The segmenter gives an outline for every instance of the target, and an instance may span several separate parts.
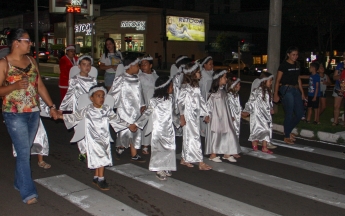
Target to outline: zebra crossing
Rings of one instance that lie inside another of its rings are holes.
[[[241,201],[223,194],[218,191],[213,191],[212,187],[200,187],[200,185],[184,181],[175,176],[175,174],[166,181],[159,181],[154,174],[145,167],[130,163],[127,163],[106,168],[107,174],[112,173],[123,176],[135,182],[139,182],[149,188],[154,188],[164,194],[170,194],[178,199],[182,199],[213,211],[215,215],[219,214],[228,215],[285,215],[289,214],[273,208],[266,208],[261,205]],[[334,208],[338,215],[345,214],[345,193],[342,191],[338,193],[334,190],[329,190],[302,182],[294,181],[294,179],[289,177],[284,178],[270,173],[261,172],[254,169],[238,165],[240,163],[231,163],[227,162],[219,163],[210,162],[205,156],[204,162],[212,166],[214,171],[200,171],[200,174],[206,179],[213,175],[229,176],[229,178],[237,178],[254,185],[267,187],[279,192],[289,194],[294,197],[299,197],[304,200],[308,200],[318,206]],[[118,201],[118,197],[112,197],[100,191],[95,187],[90,187],[69,176],[63,174],[46,178],[35,179],[35,181],[49,190],[62,197],[92,215],[148,215],[151,214],[139,208],[133,208],[125,203]],[[330,166],[326,162],[320,163],[315,163],[303,160],[276,154],[270,155],[259,152],[255,152],[246,147],[242,147],[243,155],[240,160],[253,159],[267,163],[282,166],[288,166],[294,169],[303,170],[314,173],[317,176],[333,179],[345,179],[345,168],[341,169]],[[344,159],[344,155],[339,152],[301,145],[287,146],[277,140],[273,140],[273,144],[281,147],[279,148],[290,148],[294,151],[306,151],[315,155],[326,156],[338,159]],[[184,169],[181,169],[176,172],[189,172]],[[177,155],[177,159],[180,160],[180,155]],[[274,197],[269,198],[274,202]],[[299,215],[298,209],[295,215]],[[264,195],[269,196],[268,192]]]

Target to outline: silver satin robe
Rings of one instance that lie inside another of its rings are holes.
[[[108,94],[112,96],[115,99],[114,108],[117,108],[117,113],[119,117],[128,123],[132,124],[141,116],[140,109],[143,106],[145,106],[144,100],[141,89],[142,89],[140,81],[137,75],[131,75],[125,72],[119,76],[114,79],[112,86]],[[134,133],[127,129],[118,133],[118,136],[116,140],[116,146],[128,148],[129,144],[133,144],[136,149],[141,149],[141,135],[142,131],[138,130]]]
[[[200,137],[200,124],[201,116],[208,117],[208,110],[205,102],[201,94],[199,86],[194,88],[187,84],[182,84],[178,97],[178,107],[180,115],[184,115],[187,124],[183,128],[183,143],[181,156],[186,162],[191,163],[198,162],[202,162],[203,160]]]
[[[173,101],[174,101],[171,95],[166,101],[162,98],[152,98],[149,103],[148,107],[138,121],[140,122],[143,119],[148,119],[147,128],[147,133],[151,132],[152,136],[151,143],[151,157],[149,165],[149,171],[160,171],[165,170],[176,171],[176,157],[175,148],[176,150],[174,125],[179,128],[179,121],[174,121],[173,114],[174,116]]]
[[[154,70],[152,73],[153,74],[149,74],[143,73],[143,72],[138,75],[142,88],[142,92],[144,99],[145,104],[148,105],[151,98],[153,97],[155,85],[155,81],[157,80],[158,76]],[[151,134],[147,135],[146,136],[147,127],[144,127],[143,131],[142,132],[142,145],[148,146],[151,142]]]
[[[219,154],[223,154],[232,155],[240,153],[241,149],[239,144],[239,140],[236,134],[234,125],[232,120],[230,107],[228,106],[227,99],[227,93],[223,89],[219,89],[216,93],[212,93],[209,97],[207,102],[207,106],[209,110],[210,121],[207,126],[206,133],[206,137],[205,154],[213,154],[211,153]]]
[[[266,140],[264,141],[270,142],[271,135],[272,131],[272,117],[270,112],[273,107],[272,101],[269,100],[269,93],[266,93],[264,100],[262,97],[263,96],[261,87],[260,87],[253,90],[248,101],[245,106],[244,112],[250,113],[250,132],[249,141],[261,141]]]
[[[233,122],[236,134],[239,138],[240,132],[240,125],[242,108],[240,104],[240,102],[239,95],[235,96],[235,95],[231,93],[227,93],[228,98],[227,99],[228,105],[231,111],[231,115],[234,120]]]
[[[87,162],[88,168],[94,169],[106,166],[113,166],[110,143],[110,139],[109,124],[113,127],[115,131],[120,131],[125,129],[129,126],[126,122],[121,120],[118,115],[115,114],[113,110],[110,106],[104,104],[101,108],[97,108],[92,105],[94,104],[90,104],[83,109],[75,111],[73,114],[64,114],[63,117],[66,127],[69,129],[77,125],[81,120],[85,118],[85,135],[84,139],[86,144]]]
[[[88,93],[91,87],[97,85],[97,81],[96,78],[90,76],[86,77],[81,76],[78,74],[70,79],[68,89],[66,94],[60,105],[59,109],[63,111],[74,111],[78,109],[77,107],[78,107],[77,101],[79,97],[83,94]]]
[[[181,118],[180,117],[178,106],[178,97],[183,80],[183,73],[179,72],[178,73],[177,72],[173,78],[173,90],[174,106],[175,114],[174,118],[177,119]],[[175,128],[175,136],[181,136],[183,135],[183,131],[181,127],[177,128]]]
[[[201,74],[201,78],[199,82],[199,83],[201,94],[206,102],[209,94],[210,89],[212,84],[213,78],[212,79],[213,71],[214,70],[208,71],[207,71],[203,68],[202,67]],[[201,136],[205,136],[206,132],[207,125],[205,122],[201,121],[200,122],[200,132]]]

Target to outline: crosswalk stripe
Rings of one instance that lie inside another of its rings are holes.
[[[171,178],[167,181],[159,181],[155,176],[154,172],[150,172],[149,170],[142,168],[132,164],[125,164],[117,166],[109,167],[107,169],[139,181],[146,184],[165,192],[184,199],[223,214],[228,215],[276,215],[276,214],[229,198],[225,197],[204,189],[200,188],[194,186],[175,179]]]
[[[104,215],[104,216],[115,215],[131,215],[140,216],[144,214],[106,195],[64,174],[51,177],[38,179],[34,180],[38,183],[66,199],[90,214],[99,216]]]
[[[344,159],[345,159],[345,154],[341,153],[342,152],[337,152],[324,149],[313,147],[302,145],[297,144],[291,145],[286,144],[282,141],[274,139],[271,139],[272,144],[279,146],[280,146],[293,149],[307,152],[311,152],[317,154],[335,158]]]
[[[306,161],[274,154],[272,155],[260,152],[261,151],[253,151],[251,148],[241,147],[242,151],[245,155],[250,155],[250,156],[259,158],[271,161],[296,167],[314,172],[315,172],[336,177],[345,179],[345,170],[340,169],[323,165],[318,164]]]
[[[345,197],[344,195],[332,192],[314,187],[296,182],[286,179],[271,175],[262,173],[227,163],[217,163],[211,162],[206,158],[204,158],[204,162],[211,166],[212,166],[213,170],[222,173],[229,175],[259,184],[274,188],[283,191],[303,197],[314,200],[331,205],[345,209]],[[180,155],[176,158],[180,159]]]

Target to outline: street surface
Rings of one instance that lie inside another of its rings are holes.
[[[181,138],[177,138],[177,171],[166,181],[159,181],[153,172],[148,171],[149,156],[145,156],[147,163],[137,164],[129,161],[130,151],[126,150],[120,160],[115,160],[114,144],[113,151],[114,166],[106,169],[105,176],[110,186],[110,191],[100,191],[96,186],[92,184],[93,172],[87,168],[86,163],[78,161],[78,150],[77,145],[68,143],[73,135],[73,130],[67,131],[63,122],[44,118],[43,123],[46,129],[50,144],[50,155],[44,160],[52,165],[51,169],[45,170],[37,166],[37,156],[32,156],[31,162],[33,179],[35,179],[39,197],[39,203],[31,206],[22,203],[19,193],[13,187],[15,160],[12,155],[11,141],[4,124],[0,124],[1,141],[0,150],[0,163],[3,167],[0,172],[0,215],[43,215],[47,216],[68,215],[78,216],[93,215],[309,215],[345,215],[345,173],[343,147],[335,144],[314,141],[297,138],[296,144],[292,146],[286,145],[281,141],[284,137],[280,134],[273,133],[273,144],[278,146],[273,155],[264,154],[260,151],[256,152],[251,151],[251,143],[247,141],[249,134],[249,122],[242,121],[240,142],[244,152],[237,163],[226,162],[220,163],[210,162],[205,156],[204,161],[214,168],[210,171],[199,171],[197,166],[190,168],[180,165]],[[59,91],[56,78],[44,81],[53,100],[59,106]],[[249,97],[250,84],[242,84],[241,94],[241,100],[244,104]],[[117,135],[113,134],[114,140]]]

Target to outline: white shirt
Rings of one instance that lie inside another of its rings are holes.
[[[108,57],[106,58],[104,53],[102,54],[100,62],[105,64],[106,66],[113,65],[117,65],[122,63],[122,59],[123,59],[122,55],[120,51],[116,51],[115,53],[108,53]],[[108,73],[116,73],[116,70],[112,69],[114,68],[110,68],[105,71]]]

